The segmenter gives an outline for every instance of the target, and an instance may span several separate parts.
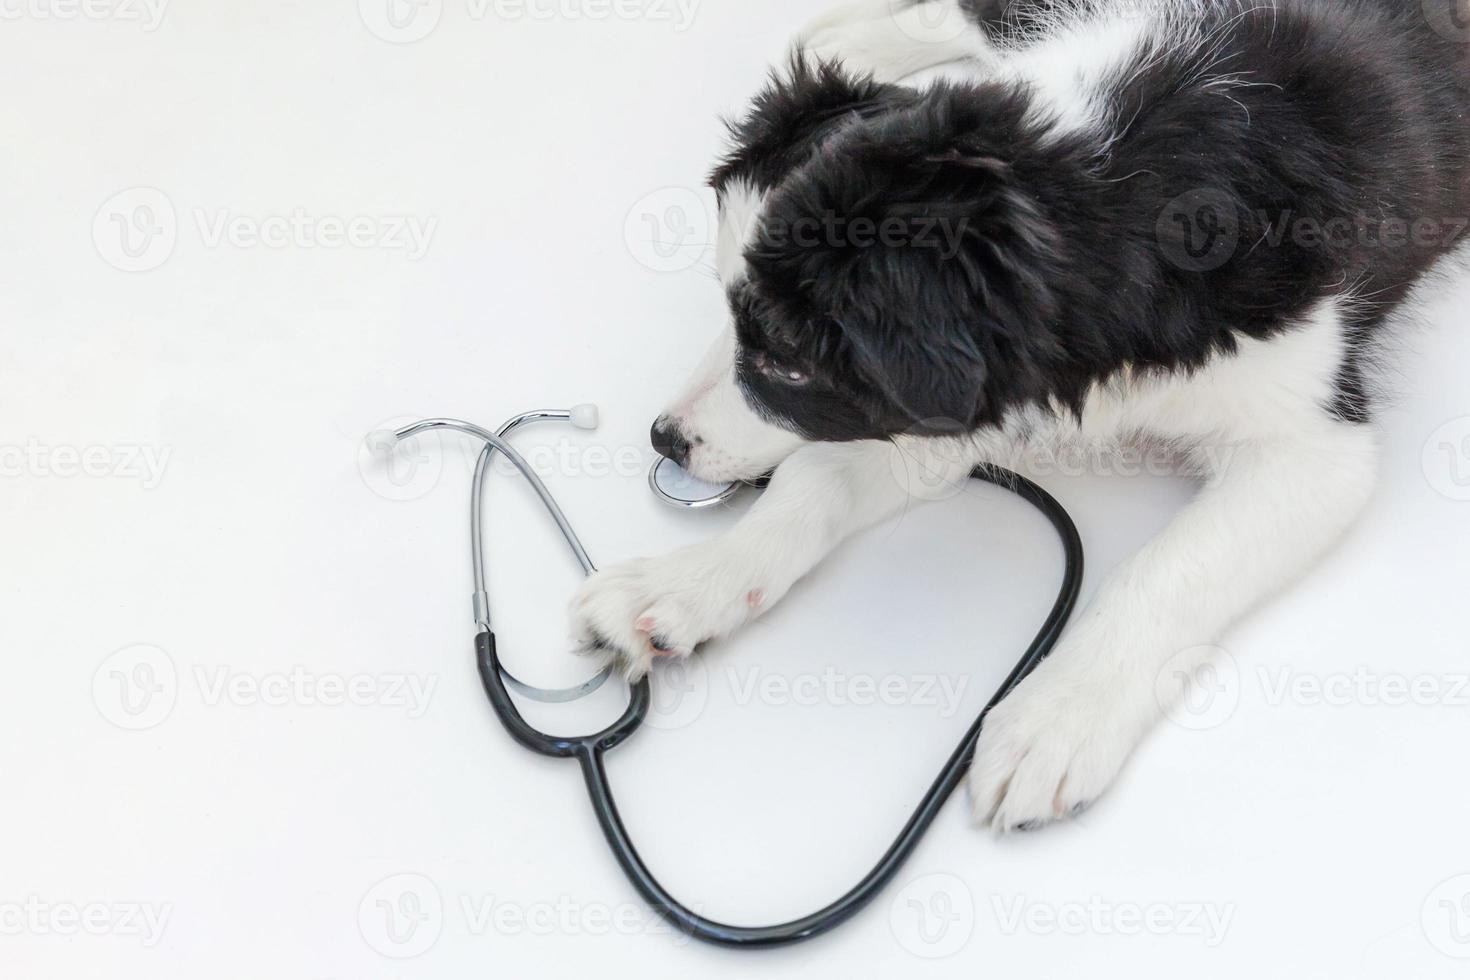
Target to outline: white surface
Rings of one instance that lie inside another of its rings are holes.
[[[718,112],[739,106],[790,29],[818,5],[706,3],[670,20],[474,16],[482,6],[427,0],[433,31],[407,45],[380,40],[351,1],[169,6],[156,27],[52,4],[5,7],[0,316],[0,522],[5,806],[0,811],[0,970],[10,977],[737,976],[756,963],[772,975],[1462,977],[1470,945],[1469,805],[1465,588],[1470,576],[1470,350],[1464,277],[1441,293],[1402,356],[1403,396],[1385,419],[1387,472],[1371,513],[1313,577],[1235,631],[1213,727],[1167,725],[1148,741],[1109,796],[1077,824],[1000,842],[971,828],[952,804],[897,882],[857,919],[816,943],[763,954],[730,953],[673,938],[638,903],[597,836],[575,769],[515,748],[484,704],[471,662],[465,520],[470,450],[447,438],[392,481],[360,455],[364,433],[425,413],[493,422],[521,409],[596,400],[603,428],[525,431],[595,558],[604,563],[709,535],[735,513],[678,513],[654,501],[645,482],[647,425],[715,327],[723,305],[694,247],[659,256],[644,215],[704,242],[702,179],[720,143]],[[856,540],[766,620],[693,665],[692,688],[611,760],[625,814],[649,860],[674,890],[711,915],[752,922],[805,913],[845,888],[876,857],[1044,611],[1059,568],[1050,531],[1021,504],[980,488]],[[505,656],[534,682],[572,683],[583,668],[564,655],[562,608],[576,569],[524,488],[505,480],[492,487],[492,573]],[[1089,584],[1165,521],[1189,489],[1171,478],[1045,478],[1073,511],[1089,546]],[[414,249],[330,246],[332,227],[273,246],[250,244],[248,223],[297,211],[315,220],[366,217],[368,239],[405,215],[423,235]],[[1339,705],[1274,694],[1280,676],[1351,679],[1360,668],[1373,680],[1408,679],[1428,704],[1390,704],[1381,687]],[[113,220],[142,204],[173,234],[128,258]],[[568,728],[601,723],[621,705],[612,688],[589,704],[531,715]],[[419,930],[388,936],[380,902],[407,890],[424,894]],[[155,669],[153,699],[118,700],[140,662]],[[929,703],[929,678],[965,685],[957,704]],[[884,678],[903,704],[854,704]],[[362,704],[319,703],[349,680]],[[1229,920],[1210,936],[1201,910]]]

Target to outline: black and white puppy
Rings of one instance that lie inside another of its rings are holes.
[[[1160,440],[1189,456],[1208,477],[1200,494],[1152,543],[1111,573],[1050,658],[989,716],[969,778],[975,818],[1000,830],[1030,828],[1070,814],[1099,796],[1161,710],[1155,678],[1171,660],[1215,641],[1239,616],[1297,576],[1353,522],[1375,484],[1372,357],[1414,284],[1455,244],[1470,213],[1470,20],[1463,0],[863,0],[840,7],[802,33],[797,55],[756,98],[712,180],[722,209],[716,255],[731,321],[694,379],[654,426],[660,448],[711,482],[774,475],[769,488],[731,532],[701,545],[611,568],[591,578],[572,606],[580,637],[616,651],[633,675],[662,653],[682,655],[760,615],[845,537],[923,497],[934,480],[961,481],[977,461],[1006,461],[1037,447],[1105,447],[1133,438]],[[899,80],[939,65],[943,76],[919,88]]]

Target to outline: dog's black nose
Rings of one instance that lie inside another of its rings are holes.
[[[691,447],[690,443],[670,420],[661,416],[653,425],[650,432],[650,439],[653,447],[658,453],[682,466],[686,465]]]

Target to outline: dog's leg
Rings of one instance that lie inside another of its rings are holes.
[[[925,69],[962,60],[991,61],[996,54],[980,26],[959,0],[857,0],[837,6],[807,24],[797,35],[794,48],[818,61],[840,62],[853,72],[873,75],[878,81],[893,82]]]
[[[1237,448],[1198,496],[1163,533],[1106,579],[1091,607],[1075,623],[1052,655],[990,714],[982,733],[969,780],[974,817],[1002,832],[1036,827],[1085,807],[1106,788],[1139,739],[1169,705],[1159,703],[1159,671],[1181,665],[1175,656],[1216,641],[1227,627],[1259,601],[1281,590],[1346,528],[1369,497],[1375,473],[1375,439],[1370,428],[1329,420],[1313,407],[1314,422],[1295,435],[1258,439]]]
[[[727,634],[769,608],[847,536],[894,513],[913,500],[942,495],[942,488],[965,480],[977,454],[968,446],[945,441],[900,438],[894,442],[819,443],[802,447],[778,467],[768,488],[734,527],[720,537],[658,557],[634,559],[591,576],[572,602],[575,638],[585,647],[613,649],[629,675],[642,675],[658,654],[688,655],[701,642]]]

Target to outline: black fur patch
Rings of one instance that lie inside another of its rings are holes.
[[[885,110],[891,103],[911,101],[916,94],[911,90],[849,75],[833,64],[813,64],[804,59],[794,58],[786,72],[773,72],[765,88],[755,97],[745,117],[729,123],[732,149],[711,174],[710,185],[720,192],[733,180],[742,179],[763,190],[773,187],[810,154],[819,141],[843,123],[859,120]]]
[[[741,382],[757,410],[813,439],[839,440],[974,429],[1025,403],[1079,407],[1089,387],[1124,369],[1189,372],[1245,337],[1267,337],[1293,326],[1321,300],[1346,294],[1354,345],[1329,412],[1359,422],[1370,412],[1360,358],[1387,315],[1436,258],[1455,245],[1470,209],[1470,85],[1465,46],[1432,25],[1417,2],[1285,0],[1273,9],[1221,2],[1198,12],[1205,43],[1145,54],[1104,87],[1105,133],[1051,134],[1032,111],[1032,92],[1015,83],[943,84],[923,92],[844,78],[836,68],[797,65],[790,82],[773,81],[735,132],[736,147],[714,176],[716,188],[738,175],[768,191],[761,229],[746,254],[750,277],[732,293],[739,324]],[[809,376],[798,386],[757,367],[775,358]],[[1426,236],[1390,234],[1416,222],[1434,226]]]

